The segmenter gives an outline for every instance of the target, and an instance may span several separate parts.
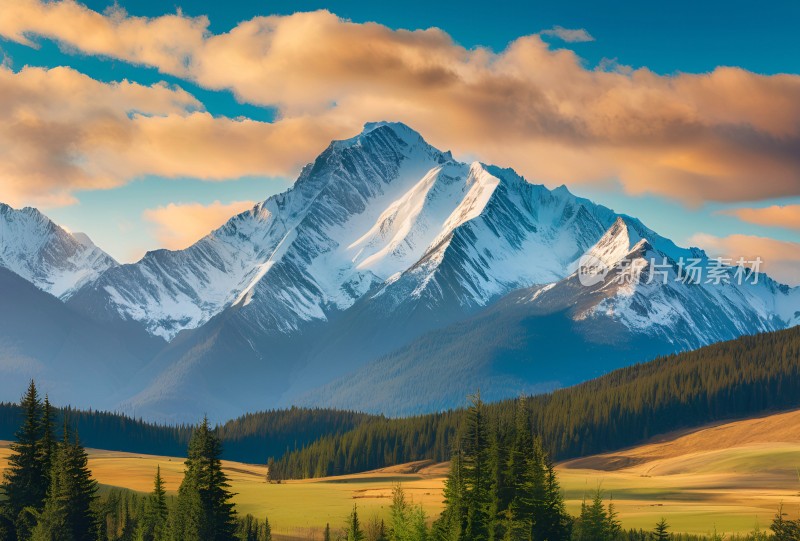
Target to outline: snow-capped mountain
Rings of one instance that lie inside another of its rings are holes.
[[[518,287],[553,281],[566,275],[571,264],[600,236],[615,218],[610,210],[573,196],[564,188],[554,191],[528,183],[511,171],[483,165],[462,163],[427,144],[416,132],[401,124],[369,123],[358,137],[333,143],[301,173],[294,187],[241,214],[188,249],[175,252],[163,250],[148,253],[141,262],[112,269],[73,300],[74,305],[103,310],[108,316],[137,321],[151,333],[171,340],[179,331],[198,327],[230,306],[240,305],[254,325],[266,332],[295,332],[307,321],[325,321],[331,314],[345,310],[367,294],[388,296],[397,302],[424,297],[440,298],[452,295],[459,305],[478,307]]]
[[[4,261],[18,248],[3,248],[0,264],[66,299],[67,308],[108,328],[139,348],[136,358],[156,347],[148,362],[114,389],[119,402],[97,406],[120,407],[151,417],[190,420],[205,411],[220,419],[246,411],[301,402],[405,413],[452,406],[478,386],[489,399],[539,390],[588,378],[611,368],[745,334],[800,324],[800,289],[783,286],[761,274],[756,281],[693,284],[682,280],[685,260],[696,260],[703,271],[732,278],[741,271],[734,267],[717,268],[701,249],[678,247],[637,220],[571,194],[564,186],[553,190],[529,182],[511,170],[476,162],[466,164],[427,144],[419,134],[403,124],[381,122],[366,125],[362,134],[333,143],[302,171],[293,187],[238,215],[184,251],[152,251],[136,264],[74,267],[96,269],[65,287],[50,263],[76,257],[10,258],[31,263],[17,271]],[[58,237],[90,250],[89,245],[51,224]],[[408,389],[421,395],[409,400]],[[44,254],[62,253],[51,247]],[[647,280],[654,273],[664,280]]]
[[[10,270],[33,284],[40,289],[64,300],[68,299],[80,288],[94,280],[107,270],[117,266],[117,262],[98,247],[83,233],[70,233],[53,222],[36,209],[28,207],[18,210],[0,202],[0,266]]]

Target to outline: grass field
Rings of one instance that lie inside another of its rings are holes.
[[[599,486],[613,499],[625,527],[650,529],[663,515],[675,531],[707,533],[716,526],[719,532],[741,532],[751,530],[757,521],[763,529],[767,528],[780,503],[793,515],[800,515],[800,483],[797,472],[800,462],[800,411],[725,424],[687,433],[671,435],[645,445],[614,453],[589,457],[560,464],[558,470],[570,511],[577,515],[583,495]],[[224,461],[224,467],[236,494],[235,501],[240,512],[269,517],[275,531],[284,538],[321,539],[321,530],[327,522],[335,528],[343,524],[354,503],[358,504],[362,519],[387,516],[392,484],[399,482],[414,501],[422,504],[430,517],[438,516],[441,509],[441,491],[448,466],[441,464],[415,463],[357,475],[271,484],[265,482],[266,467]],[[169,490],[176,491],[182,477],[183,459],[90,450],[90,466],[95,477],[102,485],[124,487],[143,492],[150,491],[156,466],[160,465]],[[8,453],[7,444],[0,444],[0,468],[4,468]]]

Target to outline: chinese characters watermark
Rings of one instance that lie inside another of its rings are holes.
[[[658,283],[665,285],[671,282],[698,285],[703,284],[710,285],[743,284],[748,283],[753,285],[758,284],[761,266],[764,261],[759,257],[748,259],[744,257],[737,258],[686,258],[682,257],[677,260],[672,260],[665,257],[647,260],[640,258],[621,260],[610,266],[600,258],[587,253],[580,260],[577,274],[581,285],[592,286],[606,281],[607,276],[611,275],[607,282],[622,285],[643,283],[647,284]]]

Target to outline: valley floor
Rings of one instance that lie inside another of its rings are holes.
[[[599,485],[613,499],[625,527],[650,529],[663,515],[675,532],[708,533],[715,527],[719,532],[740,532],[752,530],[756,523],[766,530],[780,503],[793,518],[800,514],[798,469],[800,465],[800,410],[710,427],[682,434],[674,434],[632,449],[570,461],[559,465],[558,470],[562,488],[566,491],[570,513],[577,514],[584,494],[592,491]],[[447,469],[447,464],[415,463],[356,475],[272,484],[266,483],[266,467],[225,461],[224,468],[230,479],[239,512],[269,517],[275,533],[283,539],[320,539],[325,523],[337,528],[343,524],[354,503],[358,504],[360,517],[367,522],[374,516],[387,517],[392,484],[401,483],[409,496],[423,505],[431,518],[441,511],[441,493]],[[144,492],[150,491],[156,466],[160,465],[168,490],[176,491],[182,477],[183,459],[94,450],[89,450],[90,466],[96,479],[104,486],[117,486]],[[9,451],[7,443],[0,443],[0,468],[4,468]]]

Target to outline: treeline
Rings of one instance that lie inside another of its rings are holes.
[[[253,463],[265,463],[269,457],[278,457],[288,452],[299,449],[324,436],[337,433],[345,433],[366,422],[385,418],[356,412],[317,408],[293,408],[283,410],[274,410],[247,414],[214,428],[225,443],[224,459]],[[66,417],[79,433],[85,446],[99,449],[171,456],[184,456],[193,429],[191,425],[168,425],[148,422],[118,413],[91,410],[85,411],[67,407],[52,410],[57,425]],[[20,405],[13,403],[0,403],[0,440],[9,440],[13,438],[23,411]]]
[[[0,486],[0,540],[12,541],[272,541],[271,529],[267,519],[261,521],[249,515],[238,517],[231,499],[233,495],[221,465],[222,443],[206,421],[191,431],[183,479],[176,498],[169,499],[158,467],[155,472],[153,493],[143,497],[128,491],[112,490],[104,497],[99,496],[97,483],[92,477],[86,452],[77,433],[66,418],[60,438],[56,438],[53,410],[47,399],[41,400],[32,381],[20,404],[23,415]]]
[[[587,383],[526,399],[531,413],[531,430],[543,439],[551,456],[558,460],[613,450],[639,443],[655,435],[714,422],[800,406],[800,327],[788,330],[749,336],[621,369]],[[358,472],[400,463],[426,459],[440,460],[449,454],[456,429],[466,414],[463,409],[450,412],[400,419],[371,419],[348,433],[325,436],[301,449],[284,455],[273,464],[271,470],[274,478],[299,478]],[[486,415],[502,425],[513,419],[515,400],[507,400],[486,406]]]

